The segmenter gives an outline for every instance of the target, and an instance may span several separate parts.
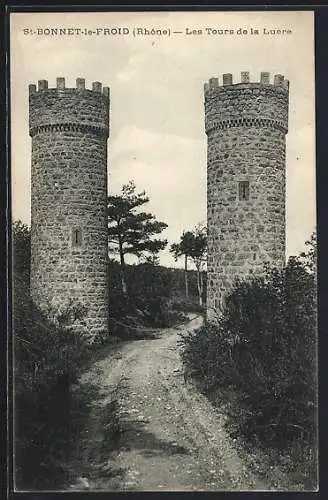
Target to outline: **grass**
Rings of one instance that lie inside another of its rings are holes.
[[[237,447],[251,469],[264,480],[269,481],[272,488],[282,491],[317,491],[317,444],[314,439],[312,443],[299,438],[287,443],[284,447],[265,444],[254,433],[249,440],[247,434],[240,432],[243,420],[249,417],[248,412],[243,402],[243,393],[238,394],[231,389],[220,388],[208,396],[212,404],[228,417],[225,424],[226,429],[230,436],[235,442]]]

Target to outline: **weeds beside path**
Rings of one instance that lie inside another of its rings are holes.
[[[207,399],[185,384],[177,344],[179,330],[199,327],[203,319],[195,316],[189,324],[164,330],[155,339],[133,341],[125,344],[117,350],[115,357],[109,356],[95,363],[82,377],[75,390],[79,391],[86,387],[97,387],[99,391],[92,402],[89,420],[81,439],[74,470],[75,480],[71,482],[69,489],[157,491],[220,490],[269,490],[271,485],[265,484],[249,470],[237,452],[231,439],[223,429],[224,416],[215,410]]]

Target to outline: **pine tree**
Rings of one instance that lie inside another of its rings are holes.
[[[121,194],[108,196],[108,219],[109,251],[112,253],[118,253],[120,260],[122,290],[124,294],[128,294],[125,269],[125,254],[135,255],[139,258],[144,258],[149,254],[153,259],[162,250],[167,246],[167,240],[163,239],[154,238],[154,236],[159,234],[168,227],[166,223],[157,221],[154,215],[149,213],[137,210],[150,201],[144,190],[136,194],[136,186],[132,180],[128,184],[123,185]]]
[[[187,301],[189,297],[188,270],[188,259],[192,260],[196,268],[197,274],[197,285],[199,297],[199,303],[201,307],[203,303],[202,299],[203,291],[203,268],[206,261],[207,239],[207,233],[206,228],[199,223],[193,231],[185,231],[180,238],[179,243],[173,243],[170,248],[170,251],[176,260],[180,257],[184,256],[185,286],[185,294]]]

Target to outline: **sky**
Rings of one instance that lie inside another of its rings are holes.
[[[95,80],[110,88],[110,135],[108,143],[108,191],[113,194],[120,192],[122,185],[134,180],[138,191],[145,190],[150,199],[147,210],[155,214],[156,218],[167,223],[168,227],[161,235],[171,243],[178,241],[184,230],[191,230],[200,222],[206,222],[206,137],[204,127],[204,104],[203,85],[210,77],[218,77],[222,84],[222,73],[232,73],[235,83],[240,82],[240,72],[249,70],[251,82],[259,81],[261,71],[284,75],[290,82],[289,131],[287,135],[286,174],[286,240],[287,256],[297,254],[304,249],[304,243],[315,229],[315,121],[313,13],[308,11],[279,12],[233,12],[81,13],[10,13],[10,47],[12,206],[12,218],[30,224],[30,179],[31,139],[28,133],[28,85],[46,78],[50,87],[56,87],[56,77],[66,77],[66,87],[75,87],[76,78],[85,78],[88,89]],[[160,255],[160,264],[170,266],[183,265],[174,261],[167,248]],[[73,34],[54,34],[51,29],[74,29]],[[152,30],[161,30],[161,34],[152,34]],[[277,30],[291,31],[278,34]]]

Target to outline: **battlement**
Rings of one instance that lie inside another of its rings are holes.
[[[218,77],[213,77],[209,79],[209,81],[204,84],[204,89],[205,93],[217,89],[221,89],[225,87],[234,86],[257,86],[261,85],[266,86],[271,86],[289,91],[289,80],[285,79],[284,75],[279,74],[275,74],[272,82],[270,79],[270,72],[260,72],[260,80],[256,82],[251,82],[249,72],[243,71],[241,74],[240,82],[233,83],[233,75],[230,73],[226,73],[222,75],[222,85],[220,85]]]
[[[219,77],[211,78],[206,82],[204,87],[205,93],[205,130],[207,134],[213,131],[223,129],[234,127],[258,127],[275,128],[287,134],[288,129],[289,87],[289,82],[282,74],[275,74],[272,81],[269,72],[261,72],[259,82],[250,82],[250,77],[249,72],[241,72],[241,82],[233,84],[233,75],[229,73],[222,75],[222,85],[219,84]]]
[[[61,77],[57,77],[56,82],[56,87],[52,88],[48,87],[48,80],[38,80],[38,87],[34,84],[29,84],[29,93],[30,95],[34,94],[38,92],[47,91],[85,91],[85,90],[94,92],[99,94],[103,94],[105,96],[109,98],[110,96],[110,91],[109,87],[102,87],[102,83],[98,82],[99,81],[92,82],[92,89],[86,89],[85,84],[85,78],[76,78],[76,86],[73,88],[66,88],[65,83],[65,78]]]
[[[109,117],[110,91],[109,87],[103,87],[101,83],[97,81],[93,82],[91,89],[86,89],[85,78],[77,78],[75,88],[67,88],[65,84],[65,78],[59,76],[56,80],[56,87],[49,89],[47,80],[38,80],[38,87],[34,84],[29,85],[29,116],[30,134],[32,137],[41,133],[72,131],[79,133],[91,133],[99,136],[108,137],[109,133]]]

